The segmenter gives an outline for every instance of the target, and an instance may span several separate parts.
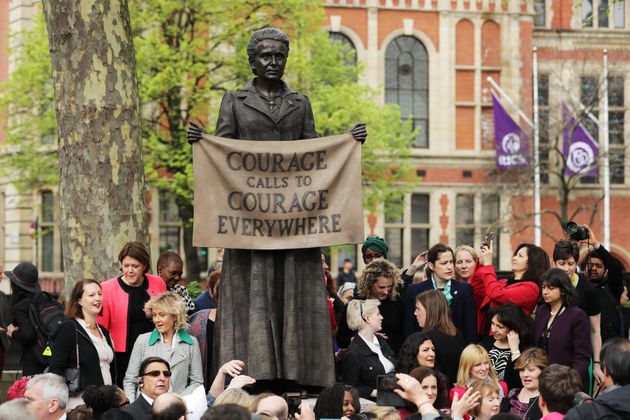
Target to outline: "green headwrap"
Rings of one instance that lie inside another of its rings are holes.
[[[371,249],[382,254],[386,260],[387,258],[388,246],[384,239],[377,236],[368,236],[364,242],[362,246],[362,253],[364,256],[367,249]]]

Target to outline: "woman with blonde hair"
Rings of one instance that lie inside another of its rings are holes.
[[[454,388],[450,390],[450,398],[452,402],[455,392],[460,396],[476,381],[488,382],[496,388],[498,395],[502,398],[508,394],[507,385],[502,381],[498,381],[496,373],[493,368],[488,353],[482,346],[475,344],[469,344],[462,352],[459,362],[459,367],[457,375],[457,381]]]
[[[368,409],[368,413],[374,414],[377,420],[400,420],[401,417],[397,410],[393,407],[385,406],[378,406],[374,405]]]
[[[341,361],[341,372],[344,383],[357,389],[361,397],[375,399],[376,395],[377,376],[395,371],[396,363],[393,352],[385,340],[375,333],[380,332],[383,318],[379,311],[379,301],[375,299],[361,300],[354,299],[347,306],[347,323],[350,329],[358,332]]]
[[[198,386],[203,386],[203,372],[198,341],[187,332],[186,313],[186,307],[180,296],[173,292],[165,292],[152,297],[144,306],[145,312],[151,315],[155,329],[149,333],[141,334],[137,339],[133,348],[124,381],[124,389],[128,399],[132,402],[137,398],[137,379],[142,361],[148,357],[156,356],[164,359],[170,364],[172,375],[170,382],[170,391],[183,395],[191,394]]]
[[[455,382],[457,375],[458,363],[461,354],[466,344],[464,338],[459,330],[455,326],[451,320],[450,315],[450,308],[442,292],[436,289],[432,289],[421,294],[416,297],[415,316],[419,325],[431,340],[435,348],[436,360],[436,368],[448,377],[449,386]]]
[[[214,406],[225,404],[234,404],[240,406],[249,410],[251,404],[254,398],[244,390],[234,388],[225,390],[222,394],[218,396],[213,405]]]
[[[455,279],[468,283],[473,275],[479,257],[473,247],[466,245],[461,245],[454,250],[455,262]]]

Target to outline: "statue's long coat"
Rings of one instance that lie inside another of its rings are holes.
[[[329,386],[334,383],[334,360],[331,327],[319,247],[304,249],[265,251],[226,249],[223,261],[217,320],[214,339],[214,365],[219,366],[233,358],[247,362],[244,373],[258,380],[281,379],[293,380],[304,385]],[[275,99],[275,109],[273,113],[268,102],[261,98],[250,80],[243,88],[225,93],[220,109],[215,135],[226,138],[256,140],[298,140],[318,137],[310,103],[307,97],[292,91],[284,84],[280,97]]]

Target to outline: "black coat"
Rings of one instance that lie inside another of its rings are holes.
[[[458,330],[456,336],[450,336],[440,330],[435,329],[425,332],[431,339],[436,350],[436,368],[441,372],[447,376],[449,381],[448,385],[450,389],[457,380],[457,375],[459,366],[459,362],[461,354],[466,345],[463,337]]]
[[[152,406],[148,403],[144,397],[139,396],[133,403],[129,405],[125,411],[132,416],[134,420],[152,420]]]
[[[630,384],[610,390],[604,392],[594,400],[585,402],[578,406],[574,407],[566,413],[564,419],[569,420],[577,420],[626,419],[630,419],[630,398],[627,397],[630,395]]]
[[[22,357],[22,370],[24,376],[30,376],[43,373],[47,365],[40,362],[37,353],[40,349],[36,344],[36,333],[35,328],[29,319],[29,307],[34,296],[33,294],[29,294],[14,304],[12,310],[12,324],[19,328],[13,334],[11,338],[13,342],[20,344]]]
[[[472,289],[469,284],[455,280],[451,280],[451,294],[453,298],[450,304],[453,324],[461,333],[467,344],[474,343],[477,341],[477,319],[474,299]],[[404,337],[406,338],[414,332],[421,331],[414,314],[416,303],[416,296],[422,293],[433,289],[433,283],[430,278],[420,283],[412,284],[407,287],[404,298],[405,313],[404,314]]]
[[[400,296],[394,301],[387,299],[381,301],[378,308],[380,313],[383,317],[381,333],[387,336],[387,343],[394,353],[398,352],[404,341],[403,334],[404,305]],[[338,324],[337,343],[340,348],[347,348],[350,344],[352,337],[356,335],[348,326],[347,321],[347,306],[345,306],[337,322]]]
[[[228,91],[223,98],[215,132],[216,136],[233,139],[263,140],[287,140],[308,139],[320,137],[315,130],[313,114],[310,102],[306,96],[293,91],[283,84],[281,94],[283,98],[280,109],[274,114],[270,113],[268,104],[263,101],[257,93],[251,79],[246,85],[235,91]]]
[[[103,385],[104,381],[102,375],[99,358],[96,348],[85,329],[75,320],[68,320],[61,324],[54,341],[50,363],[50,372],[63,376],[66,368],[76,368],[76,339],[78,339],[80,375],[80,389],[83,390],[89,385]],[[113,346],[109,332],[101,325],[101,329],[107,342],[113,351]],[[110,371],[112,378],[112,382],[116,384],[116,379],[115,362],[110,363]]]
[[[361,397],[365,398],[374,399],[369,395],[377,386],[377,376],[386,374],[377,354],[373,352],[361,337],[357,336],[351,343],[341,362],[341,372],[344,383],[357,389]],[[385,340],[381,337],[377,335],[378,341],[384,356],[396,366],[396,360],[393,352]]]

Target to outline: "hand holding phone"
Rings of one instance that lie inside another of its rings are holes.
[[[287,392],[284,396],[288,406],[288,412],[290,417],[300,413],[300,406],[302,403],[301,393],[297,393]]]
[[[495,235],[495,233],[494,231],[490,231],[484,238],[484,239],[481,244],[481,247],[490,247],[493,243]]]
[[[377,405],[382,406],[391,406],[399,408],[406,407],[407,405],[406,401],[393,391],[396,389],[402,389],[398,385],[398,378],[393,374],[386,375],[377,375]]]

